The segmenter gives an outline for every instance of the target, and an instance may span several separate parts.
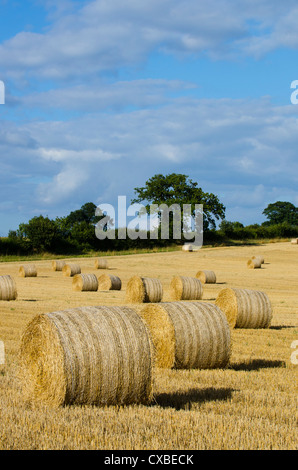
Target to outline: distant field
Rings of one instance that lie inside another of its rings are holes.
[[[17,276],[21,260],[0,263],[0,275],[10,274],[16,280],[18,292],[17,301],[0,301],[0,340],[5,343],[6,362],[0,369],[0,449],[90,449],[129,450],[133,449],[162,450],[229,449],[297,449],[297,390],[298,366],[291,362],[292,342],[298,339],[298,245],[285,242],[247,246],[204,248],[194,253],[176,251],[108,256],[109,272],[121,277],[122,291],[94,292],[73,292],[72,279],[63,277],[61,272],[52,272],[50,259],[34,260],[38,273],[37,278],[22,278]],[[27,324],[36,314],[86,305],[124,305],[126,284],[131,276],[136,275],[160,278],[164,288],[164,300],[169,301],[169,286],[173,275],[192,276],[204,269],[213,270],[217,277],[217,284],[204,285],[203,301],[214,302],[220,290],[226,286],[261,290],[268,294],[273,306],[273,320],[270,328],[262,330],[232,330],[232,353],[230,365],[224,370],[155,370],[154,401],[150,406],[109,407],[105,408],[73,406],[57,409],[25,403],[16,375],[20,338]],[[103,274],[103,270],[95,270],[93,257],[72,259],[80,264],[83,273]],[[262,254],[266,260],[261,269],[247,269],[246,262],[253,254]]]

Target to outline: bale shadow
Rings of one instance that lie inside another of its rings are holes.
[[[269,330],[270,329],[277,330],[287,329],[294,328],[298,328],[298,324],[297,326],[289,325],[279,325],[277,326],[270,326]]]
[[[230,388],[215,388],[211,387],[209,388],[201,389],[193,388],[188,390],[184,392],[162,393],[155,395],[154,400],[154,405],[160,406],[164,408],[173,408],[177,410],[183,409],[186,410],[190,410],[195,403],[201,404],[205,402],[214,401],[219,401],[217,400],[226,401],[232,397],[232,392],[237,391]]]
[[[245,362],[238,363],[232,364],[229,365],[228,369],[238,371],[255,371],[266,368],[275,368],[286,367],[286,363],[283,361],[275,360],[253,359],[252,360]]]

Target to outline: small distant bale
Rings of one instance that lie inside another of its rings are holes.
[[[132,276],[129,280],[127,284],[126,293],[126,301],[129,303],[143,303],[152,302],[156,303],[161,301],[163,296],[163,288],[160,280],[156,278],[152,278],[136,276]]]
[[[203,287],[201,282],[197,277],[174,276],[170,284],[170,295],[172,299],[176,301],[185,300],[201,300],[203,293]]]
[[[37,277],[37,270],[35,265],[31,264],[29,265],[24,265],[20,266],[19,271],[19,276],[22,277]]]
[[[257,269],[261,268],[261,260],[256,258],[254,259],[249,259],[247,262],[247,267],[250,269]]]
[[[231,328],[247,328],[256,329],[267,328],[270,326],[272,318],[272,308],[271,303],[266,293],[259,291],[246,289],[224,288],[219,293],[215,303],[225,314]]]
[[[98,279],[98,286],[99,290],[121,290],[122,284],[121,280],[118,276],[106,274],[102,274]]]
[[[13,278],[9,275],[2,275],[4,276],[0,276],[0,300],[10,301],[11,300],[16,300],[17,298],[17,289],[16,284]]]
[[[216,274],[213,272],[215,271],[207,270],[197,271],[196,278],[198,278],[200,280],[202,284],[207,284],[207,283],[211,284],[215,284],[216,282]]]
[[[54,407],[69,405],[117,406],[135,404],[148,404],[152,399],[152,381],[153,349],[148,330],[141,318],[134,310],[125,306],[99,306],[97,307],[83,307],[37,315],[27,326],[21,337],[20,356],[21,365],[19,379],[25,399],[32,402],[42,403]]]
[[[139,312],[150,332],[155,354],[155,366],[162,368],[193,369],[193,368],[204,369],[223,368],[228,364],[231,352],[231,338],[229,325],[223,312],[214,304],[202,302],[167,302],[156,304],[149,304]]]
[[[291,244],[296,244],[294,245],[298,244],[298,238],[295,238],[291,240]]]
[[[186,244],[182,246],[182,251],[191,252],[193,251],[193,248],[191,244]]]
[[[94,274],[77,274],[73,277],[72,286],[74,291],[97,291],[98,289],[98,280],[96,275]]]
[[[52,263],[52,270],[55,271],[62,271],[63,267],[65,266],[66,262],[62,260],[53,260]]]
[[[95,268],[98,269],[108,269],[108,263],[107,259],[103,258],[97,258],[94,263]]]
[[[70,263],[69,264],[65,264],[62,269],[62,272],[65,277],[72,277],[78,274],[81,274],[81,268],[78,264]]]
[[[252,259],[255,260],[253,259],[257,259],[262,263],[260,264],[264,264],[265,260],[264,262],[264,257],[260,255],[254,255],[250,258]]]

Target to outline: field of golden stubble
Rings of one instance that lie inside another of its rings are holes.
[[[10,302],[0,301],[0,339],[5,345],[5,365],[0,367],[0,449],[93,449],[126,450],[265,449],[297,449],[297,383],[298,365],[293,364],[291,343],[298,339],[298,246],[285,242],[255,246],[207,248],[191,253],[181,251],[108,257],[110,272],[122,279],[122,291],[94,292],[73,292],[71,279],[51,270],[51,261],[37,261],[38,278],[20,278],[17,271],[22,262],[0,263],[0,275],[9,274],[16,279],[19,299]],[[214,302],[220,290],[226,286],[261,290],[267,293],[273,305],[273,320],[270,328],[262,330],[232,330],[232,352],[230,364],[225,370],[155,370],[155,399],[151,406],[98,407],[72,406],[56,409],[30,404],[24,401],[16,376],[21,333],[35,314],[88,305],[125,305],[125,291],[128,279],[133,275],[157,277],[162,281],[165,301],[169,300],[169,284],[174,275],[195,276],[197,271],[204,269],[215,270],[218,284],[204,286],[203,301]],[[102,274],[104,270],[94,270],[94,258],[81,258],[76,260],[81,265],[82,273]],[[252,254],[262,254],[266,260],[261,269],[249,270],[245,264]]]

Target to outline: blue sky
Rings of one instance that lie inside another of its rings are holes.
[[[51,218],[66,215],[86,202],[116,204],[118,195],[126,195],[129,202],[134,196],[134,188],[143,186],[146,180],[157,173],[185,173],[205,191],[215,193],[226,207],[226,219],[248,224],[264,222],[263,209],[270,203],[281,199],[298,205],[298,170],[297,159],[298,137],[298,106],[291,103],[291,82],[298,79],[298,6],[296,1],[279,2],[274,0],[156,0],[144,1],[96,0],[92,1],[50,0],[14,1],[0,0],[0,79],[5,85],[5,104],[0,106],[0,235],[4,236],[34,216],[42,214]]]

